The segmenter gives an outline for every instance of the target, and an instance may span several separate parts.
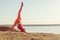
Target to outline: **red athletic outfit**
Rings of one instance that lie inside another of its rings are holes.
[[[19,25],[18,23],[18,29],[22,30],[21,31],[21,32],[25,32],[25,30],[20,23]]]
[[[21,16],[20,15],[22,10],[23,4],[23,2],[21,2],[21,6],[18,12],[18,16],[11,28],[10,31],[10,33],[13,29],[15,25],[16,26],[17,24],[17,28],[20,30],[22,31],[20,32],[25,32],[25,30],[22,25],[21,22]]]

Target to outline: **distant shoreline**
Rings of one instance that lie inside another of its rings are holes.
[[[23,26],[60,26],[60,24],[23,24]],[[9,24],[2,24],[4,25],[0,25],[1,26],[13,26]]]

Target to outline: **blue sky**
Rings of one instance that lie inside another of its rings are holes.
[[[23,0],[24,4],[24,5],[21,16],[22,18],[22,24],[60,24],[60,0]],[[0,24],[13,24],[14,20],[16,19],[19,8],[22,0],[0,0]]]

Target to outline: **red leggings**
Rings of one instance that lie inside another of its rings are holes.
[[[18,29],[22,31],[20,32],[25,32],[25,30],[21,24],[18,24]]]

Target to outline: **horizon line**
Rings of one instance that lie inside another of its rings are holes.
[[[60,24],[21,24],[24,26],[60,26]],[[3,24],[1,25],[0,26],[13,26],[10,24]]]

